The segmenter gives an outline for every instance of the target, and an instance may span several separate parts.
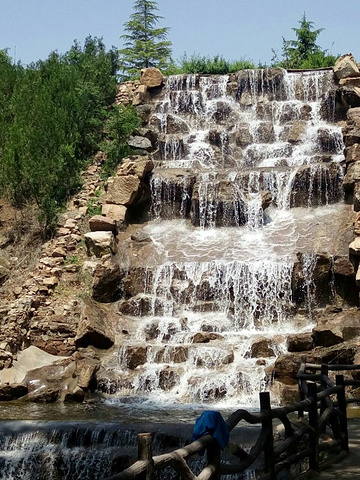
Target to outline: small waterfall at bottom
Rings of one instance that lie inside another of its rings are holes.
[[[59,480],[97,480],[108,477],[120,469],[126,468],[134,458],[137,442],[136,433],[128,429],[122,429],[117,425],[104,423],[100,425],[93,424],[86,426],[75,424],[55,422],[17,422],[13,424],[3,424],[0,436],[0,480]]]

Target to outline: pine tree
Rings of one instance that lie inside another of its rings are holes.
[[[286,40],[283,37],[283,47],[282,52],[283,60],[279,62],[276,62],[279,66],[290,69],[301,69],[327,67],[333,65],[336,59],[336,57],[327,54],[327,50],[324,50],[316,44],[317,39],[320,33],[324,30],[323,28],[313,29],[314,23],[306,19],[306,14],[304,13],[300,21],[300,28],[292,28],[296,35],[296,40]],[[277,60],[276,52],[273,49],[274,56],[273,60]]]
[[[142,68],[155,67],[162,69],[166,69],[171,61],[171,42],[166,40],[169,29],[168,27],[156,28],[155,27],[159,20],[163,18],[155,13],[158,9],[157,2],[145,0],[136,0],[133,7],[134,11],[129,20],[124,25],[126,33],[121,37],[124,41],[124,48],[119,51],[120,55],[120,67],[123,78],[136,76]]]

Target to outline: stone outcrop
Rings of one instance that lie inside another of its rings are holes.
[[[334,66],[334,74],[338,80],[347,78],[352,77],[360,77],[360,72],[353,55],[351,54],[347,54],[338,58]]]
[[[141,70],[141,74],[140,79],[141,84],[149,88],[160,87],[163,83],[163,76],[160,70],[156,68],[146,68]]]
[[[89,300],[87,300],[84,306],[78,326],[77,333],[75,339],[75,343],[78,348],[92,346],[101,349],[109,349],[114,343],[115,337],[106,310],[98,304]]]

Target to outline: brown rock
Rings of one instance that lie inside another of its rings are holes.
[[[123,159],[116,172],[116,176],[121,176],[134,175],[138,177],[139,179],[143,179],[147,174],[153,170],[154,166],[152,159],[148,156],[136,156],[134,155],[127,158]]]
[[[141,84],[144,85],[149,88],[158,87],[162,85],[163,83],[163,76],[160,70],[156,68],[146,68],[141,70],[141,74],[140,79]]]
[[[350,191],[354,188],[354,184],[356,181],[360,181],[360,162],[355,162],[348,164],[348,165],[346,173],[343,183],[344,188],[346,191]]]
[[[192,343],[209,343],[210,341],[217,340],[223,340],[223,336],[217,333],[207,332],[197,332],[192,338]]]
[[[356,162],[360,162],[360,144],[354,144],[346,149],[346,161],[347,163]]]
[[[96,232],[90,232],[85,234],[85,241],[87,249],[88,255],[90,256],[94,255],[99,258],[107,254],[115,254],[117,250],[115,239],[113,233],[109,232],[98,231]]]
[[[109,349],[114,343],[115,337],[112,329],[109,324],[106,311],[98,304],[90,299],[86,299],[79,323],[75,340],[76,347],[87,347],[90,345],[100,349]]]
[[[275,344],[276,340],[274,339],[269,338],[264,338],[254,342],[251,348],[251,357],[253,358],[266,357],[270,357],[275,356]]]
[[[125,275],[125,271],[121,269],[118,263],[114,262],[110,257],[104,261],[97,264],[93,273],[92,296],[96,301],[105,303],[117,301],[121,298],[122,290],[122,281]]]
[[[139,106],[140,105],[149,103],[149,102],[151,98],[148,91],[147,87],[144,85],[139,85],[135,92],[132,100],[132,104],[135,106]]]
[[[183,346],[173,346],[169,345],[160,349],[157,353],[155,357],[155,362],[160,363],[181,363],[185,362],[188,358],[188,348]]]
[[[302,140],[303,134],[304,136],[306,126],[306,122],[302,120],[297,120],[299,121],[295,121],[289,132],[288,139],[289,143],[298,143]]]
[[[90,230],[93,232],[96,231],[110,231],[114,233],[116,232],[116,224],[115,220],[105,216],[101,215],[94,215],[89,221]]]
[[[170,390],[177,385],[180,381],[180,377],[178,373],[169,367],[165,369],[160,371],[159,378],[159,386],[162,390],[166,391]]]
[[[113,220],[118,224],[123,224],[125,221],[127,209],[126,207],[122,205],[109,204],[106,204],[102,205],[102,215],[109,218]]]
[[[287,339],[288,351],[291,352],[299,352],[311,350],[314,346],[312,335],[311,333],[302,333],[304,334],[289,335]]]
[[[145,362],[146,364],[147,356],[147,348],[142,346],[130,346],[126,348],[125,357],[125,362],[127,367],[132,370],[139,366],[144,364]]]
[[[111,203],[119,205],[129,206],[135,203],[138,197],[139,193],[140,181],[138,177],[134,175],[128,175],[126,176],[119,176],[110,178],[107,183],[107,188],[106,203]]]
[[[337,79],[341,79],[347,77],[358,76],[360,75],[358,67],[352,54],[350,53],[339,57],[335,63],[334,68],[334,73]]]

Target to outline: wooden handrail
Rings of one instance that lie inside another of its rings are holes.
[[[280,407],[271,408],[269,394],[265,392],[260,394],[260,412],[251,413],[244,409],[238,409],[227,418],[226,425],[230,433],[242,420],[251,425],[259,425],[260,429],[258,437],[248,453],[239,446],[235,450],[234,455],[235,459],[229,464],[220,464],[220,447],[211,435],[206,435],[184,447],[175,450],[171,452],[153,456],[151,446],[151,434],[139,434],[138,451],[138,460],[126,470],[110,477],[106,480],[117,480],[134,479],[140,475],[147,480],[154,480],[154,472],[170,467],[178,473],[183,480],[219,480],[221,474],[239,474],[248,468],[264,454],[265,462],[261,480],[273,480],[283,470],[307,458],[310,470],[318,470],[325,462],[324,452],[333,452],[332,455],[340,456],[348,452],[348,440],[346,406],[347,404],[360,399],[347,399],[345,395],[345,387],[351,385],[360,385],[359,381],[346,379],[341,375],[336,375],[336,384],[328,376],[329,372],[351,371],[360,370],[360,365],[322,365],[302,363],[297,374],[300,401]],[[203,450],[207,451],[208,463],[196,477],[186,461]],[[283,439],[274,441],[272,422],[279,420],[283,426]],[[332,437],[331,441],[321,442],[321,435],[327,430]],[[298,414],[298,422],[288,416]],[[307,420],[302,414],[306,412],[309,414]]]

